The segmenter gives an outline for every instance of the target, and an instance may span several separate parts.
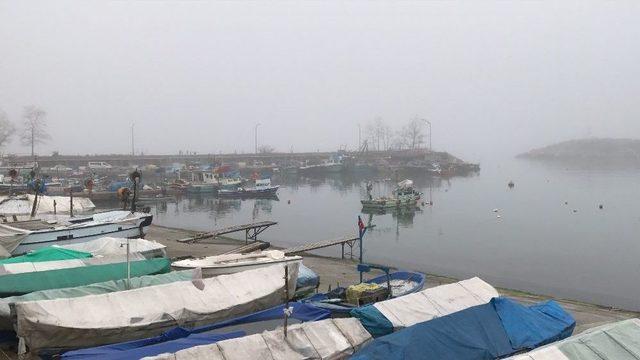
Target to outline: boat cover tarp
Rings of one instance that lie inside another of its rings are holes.
[[[172,352],[199,345],[211,344],[221,340],[211,334],[200,334],[229,326],[247,324],[269,320],[284,319],[284,304],[276,307],[245,316],[213,324],[190,329],[180,328],[175,328],[168,331],[159,336],[150,338],[86,349],[75,350],[62,354],[62,358],[74,359],[78,358],[89,359],[93,358],[108,359],[131,359],[157,355],[163,353]],[[293,310],[290,319],[296,319],[302,322],[323,320],[330,317],[329,311],[307,304],[292,302],[290,306]],[[244,331],[229,333],[227,338],[245,336]],[[192,343],[196,341],[200,343]]]
[[[63,245],[53,245],[56,247],[91,253],[91,254],[104,256],[115,255],[126,255],[127,247],[126,249],[127,239],[125,238],[105,237],[81,243]],[[154,241],[151,241],[143,239],[129,239],[129,249],[130,253],[141,253],[145,255],[152,253],[162,256],[166,256],[166,246]]]
[[[4,254],[13,252],[20,244],[23,240],[27,238],[31,232],[26,230],[19,229],[1,224],[0,225],[0,248],[2,249],[2,253]]]
[[[85,285],[112,280],[125,279],[127,276],[127,269],[126,262],[119,262],[99,265],[93,265],[44,271],[13,274],[0,276],[0,296],[3,297],[21,295],[41,290],[67,288]],[[157,259],[147,259],[132,261],[130,264],[132,277],[166,273],[170,271],[170,263],[169,259],[159,258]]]
[[[35,196],[30,194],[20,196],[0,196],[0,213],[7,215],[26,215],[31,213]],[[70,209],[70,197],[66,196],[58,196],[38,195],[38,202],[36,210],[37,214],[54,214],[54,200],[56,204],[55,209],[56,214],[68,214]],[[75,197],[73,200],[73,210],[77,214],[94,210],[95,206],[89,198],[83,197]]]
[[[175,353],[163,354],[145,359],[167,360],[188,359],[242,360],[249,359],[336,359],[345,358],[352,354],[372,338],[362,326],[357,319],[349,318],[341,318],[295,324],[288,327],[286,339],[282,328],[248,336],[221,341],[214,344],[195,347],[179,351]]]
[[[640,360],[640,319],[630,319],[622,321],[605,325],[591,329],[579,334],[522,355],[515,356],[510,360]]]
[[[350,314],[360,320],[368,331],[374,336],[386,335],[396,330],[436,318],[474,306],[487,303],[493,298],[499,296],[498,292],[490,285],[479,278],[475,277],[470,279],[426,289],[419,292],[383,301],[370,305],[352,310]]]
[[[126,261],[126,255],[124,256],[88,257],[82,258],[74,258],[59,260],[51,260],[31,262],[12,262],[0,264],[0,279],[4,276],[14,274],[38,272],[88,266],[95,265],[99,265]],[[130,255],[130,260],[144,260],[144,255],[134,253]]]
[[[0,299],[0,330],[13,330],[13,322],[10,316],[10,304],[18,302],[43,300],[69,298],[101,294],[145,287],[169,283],[179,281],[184,281],[191,280],[193,274],[192,270],[186,270],[154,275],[148,275],[133,277],[128,281],[125,279],[111,280],[77,287],[73,287],[45,290],[32,292],[24,295],[8,297]]]
[[[145,339],[93,348],[77,350],[64,353],[59,357],[62,359],[102,359],[117,360],[140,359],[146,357],[153,356],[165,353],[172,353],[197,346],[214,344],[219,341],[229,339],[241,337],[247,335],[242,331],[236,331],[228,333],[218,334],[204,333],[206,334],[193,333],[187,329],[179,327],[170,330],[159,336]]]
[[[20,347],[36,353],[42,349],[64,349],[96,346],[158,335],[174,326],[192,327],[208,324],[273,307],[285,301],[284,265],[278,264],[257,269],[193,281],[177,282],[120,292],[86,296],[77,298],[46,300],[16,303],[12,305],[12,312],[16,317],[16,330],[21,343]],[[289,264],[289,294],[293,294],[297,275],[297,264]],[[166,259],[153,259],[147,261],[166,261]]]
[[[31,262],[39,262],[60,260],[77,259],[88,258],[92,257],[92,253],[83,251],[78,251],[69,249],[52,247],[43,248],[37,249],[27,254],[6,259],[0,260],[0,264]]]
[[[0,214],[11,215],[25,215],[30,214],[33,207],[33,202],[35,195],[28,194],[20,196],[0,196]],[[38,203],[36,209],[37,214],[53,214],[54,210],[53,202],[56,202],[55,211],[59,214],[69,213],[70,203],[68,196],[58,196],[38,195]],[[96,208],[90,198],[85,198],[77,197],[73,199],[73,212],[77,214],[90,211]]]
[[[319,276],[313,271],[307,267],[300,263],[299,268],[299,273],[296,285],[296,289],[311,288],[316,288],[319,284]]]
[[[569,336],[575,325],[575,320],[567,313],[560,314],[558,305],[552,301],[526,307],[506,298],[494,298],[489,303],[471,307],[467,309],[414,325],[395,333],[378,338],[355,355],[353,359],[441,359],[485,360],[502,358],[527,349],[531,346],[546,344],[564,336]],[[509,319],[506,326],[503,319]],[[516,339],[515,344],[511,339]]]

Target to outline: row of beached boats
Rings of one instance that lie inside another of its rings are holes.
[[[550,301],[525,306],[501,296],[494,287],[478,277],[424,289],[425,275],[409,271],[395,271],[346,287],[338,287],[326,293],[316,293],[319,282],[317,275],[303,265],[303,258],[276,250],[266,250],[245,254],[231,254],[169,261],[164,245],[142,239],[103,237],[91,240],[43,246],[27,253],[0,260],[0,341],[15,341],[19,353],[25,356],[54,356],[65,359],[326,359],[500,359],[513,356],[517,359],[640,359],[640,321],[632,320],[610,325],[571,338],[576,320],[557,303]],[[363,265],[357,270],[364,271],[377,267]]]
[[[180,260],[170,264],[161,244],[140,239],[132,240],[110,238],[79,244],[46,248],[1,262],[0,278],[32,273],[30,282],[52,285],[33,291],[19,291],[0,300],[0,326],[5,338],[17,337],[21,354],[39,356],[57,356],[68,359],[330,359],[351,358],[358,359],[497,359],[515,355],[517,359],[581,359],[574,350],[593,353],[583,359],[593,359],[609,351],[611,359],[629,349],[636,349],[640,335],[640,321],[634,320],[606,326],[575,338],[570,337],[575,326],[574,318],[553,300],[526,306],[500,296],[494,287],[477,277],[457,282],[424,289],[425,275],[412,272],[393,272],[344,289],[344,297],[337,291],[300,297],[298,290],[304,267],[301,256],[289,256],[277,250]],[[53,278],[95,276],[94,268],[105,264],[119,264],[109,272],[113,279],[65,287]],[[129,267],[135,262],[165,261],[162,269],[126,276],[127,264],[108,259],[129,255]],[[67,273],[71,269],[79,269],[94,275]],[[596,351],[585,339],[600,344]],[[605,336],[613,336],[616,341],[607,343]]]

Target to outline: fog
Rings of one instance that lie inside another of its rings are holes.
[[[130,151],[130,125],[135,122],[136,150],[151,153],[175,153],[182,149],[206,153],[253,151],[254,124],[259,123],[259,142],[283,151],[311,151],[358,147],[358,127],[379,116],[396,130],[416,115],[433,123],[433,146],[472,161],[482,161],[497,154],[509,156],[549,143],[579,137],[640,137],[639,105],[640,85],[640,25],[640,3],[636,2],[340,2],[290,2],[80,1],[70,2],[1,1],[0,8],[0,106],[15,124],[20,122],[23,105],[38,105],[46,111],[52,141],[35,149],[40,153],[126,153]],[[15,139],[4,151],[24,154],[30,151]]]

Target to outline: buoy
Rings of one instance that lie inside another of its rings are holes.
[[[597,207],[599,207],[599,209],[603,209],[603,205],[601,204]]]
[[[566,205],[568,205],[568,202],[566,201],[563,203]]]
[[[515,185],[513,181],[511,181],[508,183],[508,187],[510,188],[514,188]]]
[[[289,200],[288,199],[287,204],[290,204],[291,202],[291,200]]]
[[[498,214],[496,217],[499,219],[500,217],[501,219],[501,215]]]
[[[573,213],[577,213],[579,211],[577,209],[573,209]]]
[[[493,211],[495,213],[497,213],[499,210],[496,208],[494,208]]]

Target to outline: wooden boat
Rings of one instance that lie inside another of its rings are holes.
[[[285,295],[293,296],[298,272],[297,263],[287,265],[279,264],[232,274],[190,281],[182,281],[119,292],[72,298],[19,302],[14,304],[11,312],[15,314],[17,335],[25,351],[34,356],[42,349],[69,349],[87,347],[138,339],[158,335],[178,324],[184,327],[195,327],[208,324],[270,308],[283,303],[289,298]]]
[[[297,256],[287,256],[282,252],[278,250],[269,250],[254,253],[244,254],[229,254],[190,259],[180,260],[172,263],[172,268],[176,270],[184,270],[197,268],[201,268],[203,277],[210,277],[225,274],[230,274],[277,264],[292,263],[300,263],[303,257]]]
[[[398,183],[391,196],[385,197],[373,198],[371,195],[371,185],[367,183],[367,193],[368,199],[360,201],[364,209],[387,209],[403,207],[415,207],[420,199],[422,194],[419,192],[413,189],[413,182],[408,179]]]
[[[153,215],[145,213],[132,213],[128,211],[109,211],[86,216],[54,221],[34,220],[0,223],[0,248],[13,255],[20,255],[39,248],[54,245],[64,245],[85,242],[107,236],[130,238],[144,237],[146,228],[152,224]]]
[[[398,271],[373,278],[364,282],[367,284],[376,284],[386,288],[390,285],[391,290],[388,294],[388,298],[395,298],[417,292],[423,288],[425,281],[425,275],[421,273],[408,271]],[[317,294],[301,301],[310,303],[318,307],[329,310],[334,314],[339,315],[343,315],[358,307],[358,305],[348,302],[346,298],[346,288],[338,287],[332,291],[322,294]]]
[[[270,179],[255,180],[255,186],[246,188],[240,187],[233,189],[222,189],[218,190],[218,195],[222,197],[270,197],[275,196],[279,188],[279,185],[272,186]]]

